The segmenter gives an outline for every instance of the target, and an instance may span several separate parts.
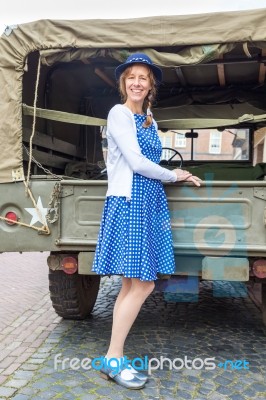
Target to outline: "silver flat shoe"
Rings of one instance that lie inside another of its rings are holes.
[[[100,376],[104,379],[108,380],[110,379],[114,381],[121,386],[122,386],[129,389],[136,389],[134,390],[140,389],[144,387],[146,382],[145,380],[142,380],[136,377],[135,374],[131,373],[132,377],[132,379],[126,379],[122,378],[121,373],[122,371],[128,369],[123,367],[118,371],[114,371],[112,368],[108,367],[103,367],[100,371]]]
[[[132,366],[130,363],[127,367],[127,368],[134,376],[140,380],[145,382],[146,383],[148,379],[148,376],[137,370],[133,367]]]

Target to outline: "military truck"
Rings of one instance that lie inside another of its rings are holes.
[[[154,112],[164,149],[161,162],[166,168],[184,167],[203,179],[200,189],[188,183],[165,183],[171,217],[176,265],[176,273],[167,280],[159,280],[166,293],[174,286],[177,292],[182,282],[185,293],[194,285],[197,289],[201,280],[236,282],[242,285],[262,284],[263,321],[266,325],[266,200],[264,129],[266,118],[265,73],[266,51],[266,9],[249,11],[180,16],[167,16],[132,19],[102,20],[43,20],[7,27],[0,39],[0,155],[0,252],[33,252],[48,252],[49,282],[52,303],[57,313],[64,318],[82,319],[89,315],[93,308],[99,288],[100,278],[91,271],[107,183],[105,163],[107,148],[105,129],[108,112],[113,105],[121,102],[114,77],[114,69],[133,52],[146,52],[163,71],[163,84],[159,87]]]

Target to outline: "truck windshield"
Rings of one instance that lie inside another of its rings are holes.
[[[163,148],[161,160],[166,160],[177,161],[181,159],[175,151],[179,152],[185,161],[213,161],[217,162],[224,161],[230,162],[235,161],[250,161],[250,128],[227,128],[225,129],[201,129],[186,131],[188,130],[175,130],[159,131],[159,134]]]

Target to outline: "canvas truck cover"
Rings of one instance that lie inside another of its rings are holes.
[[[24,180],[22,152],[22,83],[24,71],[27,67],[27,56],[33,52],[39,52],[41,63],[47,65],[51,65],[59,61],[64,62],[86,58],[93,58],[100,54],[105,57],[111,58],[118,63],[123,62],[131,51],[143,51],[150,55],[155,63],[162,67],[176,67],[182,65],[193,65],[210,61],[217,58],[231,49],[239,43],[244,45],[248,55],[248,49],[255,46],[266,50],[266,8],[249,11],[213,13],[198,15],[147,17],[149,18],[106,20],[42,20],[7,28],[0,38],[0,149],[0,183]]]

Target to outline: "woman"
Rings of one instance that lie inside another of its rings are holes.
[[[162,148],[158,135],[156,122],[152,119],[151,105],[156,96],[156,88],[162,79],[162,71],[144,53],[134,53],[125,62],[117,67],[115,73],[123,103],[115,106],[110,110],[107,121],[108,159],[107,157],[108,188],[93,266],[95,272],[102,275],[122,275],[122,286],[114,307],[111,340],[105,359],[105,365],[101,370],[103,378],[111,378],[122,386],[133,389],[141,389],[145,384],[148,377],[130,366],[123,367],[124,342],[144,302],[154,288],[158,273],[171,274],[175,269],[170,223],[168,207],[162,181],[189,181],[199,186],[199,179],[188,172],[180,169],[169,170],[158,165],[161,156]],[[117,370],[117,360],[121,360]]]

